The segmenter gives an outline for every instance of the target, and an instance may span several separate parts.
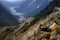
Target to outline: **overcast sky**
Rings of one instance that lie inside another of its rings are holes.
[[[26,1],[24,0],[0,0],[1,1],[11,2],[22,1]]]

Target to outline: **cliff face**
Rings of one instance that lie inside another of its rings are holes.
[[[9,25],[14,25],[18,23],[17,21],[12,14],[11,15],[9,11],[7,11],[0,3],[0,24],[1,26],[6,25],[6,26]]]

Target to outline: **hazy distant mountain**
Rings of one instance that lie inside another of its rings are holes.
[[[14,8],[17,8],[21,6],[23,4],[24,0],[20,1],[12,2],[5,1],[1,1],[2,5],[8,10],[12,13],[11,14],[15,16],[15,18],[17,18],[19,22],[19,23],[26,19],[23,13],[17,12],[18,11]]]
[[[46,7],[52,0],[27,0],[23,1],[15,2],[10,3],[12,2],[2,1],[2,3],[3,5],[8,8],[11,9],[13,6],[14,10],[18,13],[16,14],[20,13],[24,14],[24,17],[27,18],[35,15]],[[19,17],[21,16],[17,15],[15,16],[19,16]],[[13,15],[15,14],[14,12]],[[10,7],[11,8],[9,8],[9,7]],[[19,19],[19,18],[18,17],[18,19]]]
[[[47,7],[47,5],[53,0],[24,0],[26,1],[23,1],[19,2],[21,1],[17,2],[11,2],[5,1],[1,1],[1,3],[6,9],[6,10],[10,11],[10,13],[9,15],[12,14],[13,16],[14,14],[13,18],[14,16],[16,18],[13,22],[16,23],[14,21],[16,21],[17,18],[17,20],[17,21],[21,22],[24,20],[27,20],[25,19],[35,15],[45,8]],[[10,17],[9,19],[10,21],[10,18],[12,19],[13,19],[12,16],[11,16],[8,17]],[[9,13],[5,14],[8,16],[8,14]],[[8,20],[8,18],[6,19]]]
[[[45,8],[46,8],[46,6],[53,0],[26,0],[20,7],[16,8],[17,12],[19,12],[24,13],[26,17],[30,17],[37,14],[39,12]]]
[[[0,25],[14,25],[18,23],[18,20],[8,11],[0,4]]]

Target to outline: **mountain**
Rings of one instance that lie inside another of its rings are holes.
[[[20,24],[13,27],[12,26],[10,27],[1,27],[0,30],[0,39],[3,40],[50,40],[55,39],[53,40],[58,39],[60,40],[60,30],[59,32],[60,28],[60,11],[58,7],[57,7],[55,8],[54,8],[53,12],[52,12],[48,15],[47,16],[45,15],[46,16],[39,19],[41,20],[37,20],[36,17],[40,18],[38,16],[29,18]],[[34,23],[33,21],[35,20],[38,21]]]
[[[25,0],[25,1],[21,1],[22,2],[18,1],[18,2],[13,2],[12,3],[7,1],[1,1],[2,4],[6,8],[6,10],[9,10],[11,12],[11,14],[15,16],[16,19],[18,19],[18,22],[21,23],[23,21],[32,16],[35,16],[37,13],[39,16],[40,14],[44,15],[43,14],[45,15],[44,12],[41,13],[41,11],[44,11],[47,12],[48,15],[54,9],[54,7],[56,5],[56,6],[59,6],[59,1],[58,0]],[[47,8],[47,10],[43,10]],[[53,2],[55,2],[53,3]],[[52,3],[50,4],[50,3]],[[49,11],[49,10],[51,10]],[[55,3],[55,4],[54,3]],[[54,5],[53,4],[54,4]],[[50,5],[50,6],[49,6]],[[40,13],[40,14],[39,14]]]
[[[20,0],[22,1],[11,2],[5,1],[1,1],[1,3],[5,9],[9,11],[10,12],[12,12],[10,14],[14,15],[15,19],[16,17],[15,21],[17,19],[19,23],[20,23],[26,19],[26,18],[23,13],[18,12],[14,9],[19,7],[23,4],[24,0]]]
[[[16,18],[11,14],[10,13],[10,12],[5,9],[1,4],[0,2],[0,25],[7,25],[5,26],[9,25],[13,25],[18,24],[18,22]]]
[[[49,2],[53,2],[49,0],[27,0],[19,7],[14,9],[18,12],[26,14],[25,15],[25,17],[30,17],[35,15],[39,12],[45,8],[47,8],[45,7],[51,3]]]
[[[60,40],[60,7],[57,6],[55,2],[50,2],[49,6],[48,4],[47,7],[36,15],[31,17],[27,19],[21,23],[17,25],[12,26],[8,26],[7,28],[7,26],[3,27],[0,27],[0,40]]]
[[[51,2],[53,1],[49,0],[24,0],[26,1],[23,1],[19,2],[21,1],[17,2],[12,2],[12,3],[7,1],[3,1],[1,2],[4,7],[11,12],[12,16],[13,15],[18,19],[19,23],[20,23],[28,18],[32,16],[36,16],[34,15],[38,14],[47,7],[50,3]]]

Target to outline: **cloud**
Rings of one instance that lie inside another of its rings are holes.
[[[11,7],[10,9],[12,14],[19,17],[18,20],[20,22],[24,21],[25,20],[27,19],[25,18],[23,13],[15,12],[17,11],[13,8],[15,7]]]

